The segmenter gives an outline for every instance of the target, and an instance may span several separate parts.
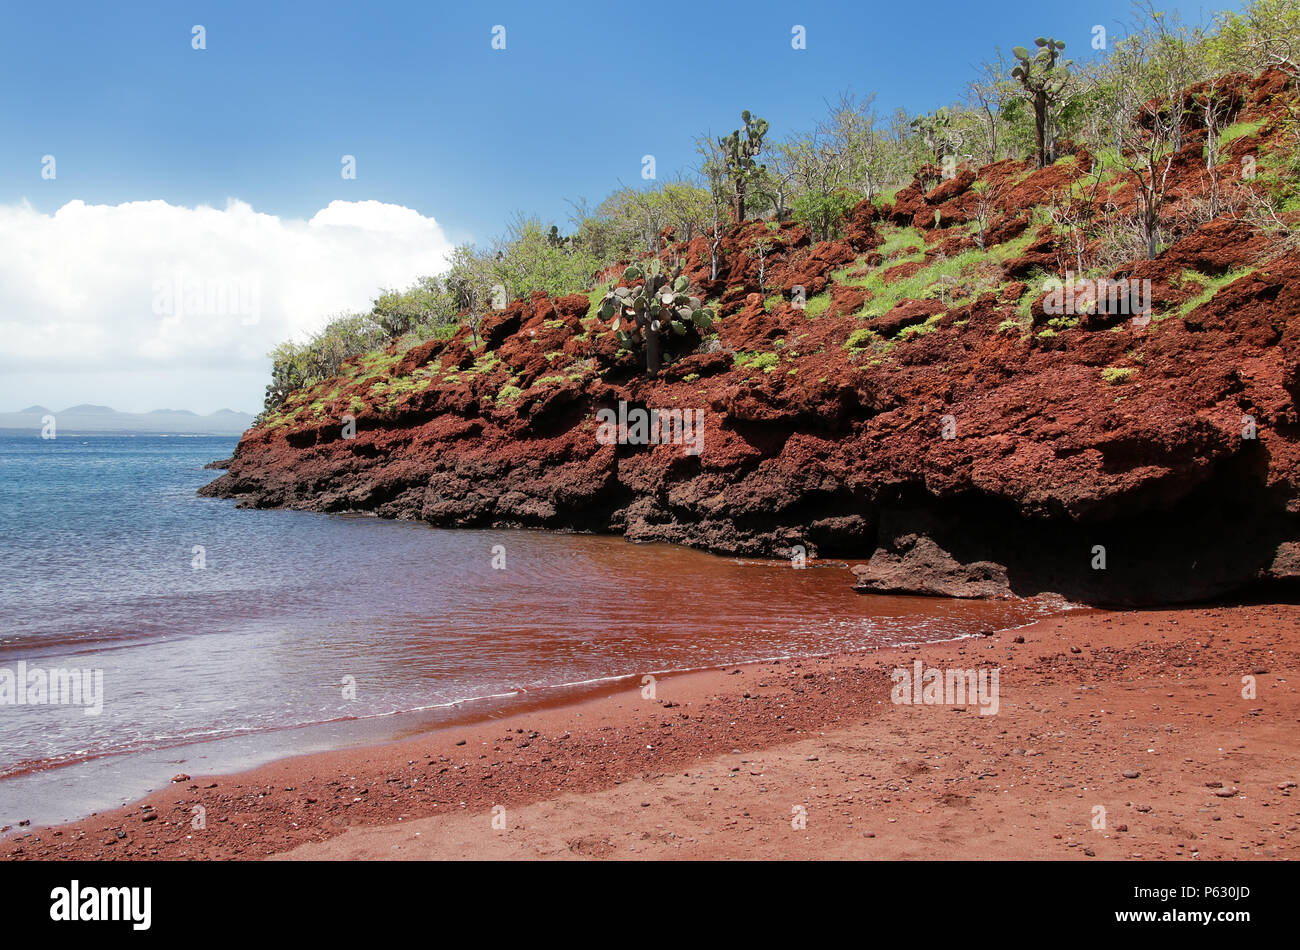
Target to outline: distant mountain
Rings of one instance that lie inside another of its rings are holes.
[[[56,412],[39,405],[30,406],[16,413],[0,413],[0,430],[8,433],[40,433],[44,426],[44,417],[54,416],[56,435],[101,433],[112,434],[240,435],[253,424],[253,415],[224,408],[204,417],[190,410],[160,409],[145,413],[125,413],[103,405],[81,404]]]

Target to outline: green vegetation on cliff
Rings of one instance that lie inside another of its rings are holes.
[[[274,422],[290,395],[341,374],[355,379],[379,373],[413,346],[469,328],[471,348],[480,347],[478,325],[512,301],[541,291],[555,297],[582,291],[591,306],[577,336],[584,342],[606,330],[598,314],[627,263],[655,255],[668,269],[705,273],[691,292],[707,301],[740,288],[761,293],[768,313],[789,301],[789,287],[772,287],[769,275],[790,250],[780,244],[782,222],[802,224],[812,242],[842,239],[858,206],[885,209],[907,196],[915,181],[930,189],[999,162],[1031,160],[1012,175],[977,180],[965,227],[976,246],[936,254],[925,229],[905,221],[881,227],[874,254],[835,268],[802,306],[807,317],[821,317],[837,305],[829,291],[840,285],[862,295],[854,310],[862,320],[884,316],[903,301],[938,299],[955,306],[1010,287],[1002,266],[1025,253],[1045,224],[1074,254],[1057,261],[1043,261],[1037,275],[1095,276],[1160,251],[1191,227],[1229,212],[1283,236],[1293,231],[1300,198],[1300,124],[1293,112],[1240,120],[1234,73],[1255,76],[1272,66],[1294,71],[1300,61],[1300,8],[1291,0],[1254,0],[1242,13],[1223,13],[1208,31],[1141,7],[1130,33],[1087,62],[1068,62],[1063,45],[1048,36],[985,64],[956,101],[924,115],[878,114],[872,98],[841,97],[809,130],[776,136],[766,121],[745,111],[741,128],[724,138],[699,137],[699,163],[692,173],[615,191],[594,207],[579,199],[564,227],[521,215],[490,246],[458,246],[445,273],[379,293],[369,313],[338,315],[310,339],[277,346],[262,418]],[[1189,201],[1170,194],[1171,169],[1192,131],[1202,137],[1206,174],[1231,162],[1238,179]],[[991,231],[1009,196],[1035,173],[1071,170],[1024,201],[1025,225],[1002,235]],[[1018,291],[1018,317],[1004,321],[999,330],[1029,332],[1035,274],[1025,274],[1032,287]],[[766,221],[768,238],[735,241],[736,228],[752,217]],[[1202,291],[1179,307],[1184,315],[1225,284],[1222,276],[1200,282]],[[936,325],[928,317],[890,335],[902,339],[923,335]],[[445,372],[423,369],[427,382],[462,379],[454,367]],[[586,370],[557,359],[554,376],[580,377]],[[717,344],[691,331],[691,341],[706,349]],[[1044,326],[1047,340],[1069,325]],[[889,270],[913,264],[911,273]]]

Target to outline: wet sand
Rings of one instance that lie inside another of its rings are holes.
[[[593,700],[538,709],[392,743],[288,759],[237,775],[186,777],[135,805],[52,828],[10,830],[0,845],[8,859],[543,858],[1278,859],[1300,855],[1300,742],[1300,605],[1247,605],[1135,612],[1079,611],[975,639],[660,677],[650,699],[639,682]],[[998,714],[982,716],[977,707],[891,703],[890,671],[919,659],[927,668],[1000,668]],[[1253,678],[1255,695],[1243,697],[1243,677]]]

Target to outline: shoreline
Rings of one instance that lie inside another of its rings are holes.
[[[774,660],[656,677],[654,698],[643,698],[641,681],[586,698],[506,714],[386,743],[294,756],[236,774],[188,777],[127,806],[61,825],[15,829],[0,840],[0,856],[11,859],[683,857],[996,858],[1293,857],[1300,853],[1296,782],[1300,755],[1287,740],[1300,716],[1300,604],[1251,604],[1135,611],[1071,610],[995,635],[803,659]],[[1000,711],[987,717],[971,707],[891,704],[889,670],[917,661],[935,669],[1000,669]],[[1256,699],[1240,697],[1242,675],[1256,678]]]
[[[0,778],[0,840],[15,827],[47,827],[81,820],[140,800],[164,788],[175,774],[232,775],[296,756],[374,746],[514,714],[563,706],[630,687],[641,675],[676,676],[745,664],[823,658],[890,643],[943,642],[976,635],[977,631],[1017,628],[1032,619],[1084,608],[1055,597],[1021,598],[992,602],[885,596],[865,601],[843,580],[850,575],[842,562],[814,562],[807,570],[791,576],[784,561],[733,559],[701,554],[708,566],[722,565],[729,585],[751,578],[734,570],[760,569],[759,580],[796,600],[773,600],[786,606],[767,609],[776,625],[761,623],[765,616],[745,615],[759,626],[754,636],[736,639],[733,624],[715,622],[712,629],[670,624],[660,646],[658,629],[635,631],[646,646],[616,651],[603,662],[568,664],[572,669],[520,666],[481,689],[440,690],[460,698],[425,704],[422,680],[412,684],[412,705],[315,720],[208,731],[120,749],[86,749],[59,760],[31,758]],[[824,607],[819,591],[839,597],[838,602]],[[804,620],[814,634],[790,632]],[[725,615],[735,622],[740,616],[729,609]],[[568,618],[551,617],[568,629]],[[802,582],[788,586],[792,576]]]
[[[204,753],[216,748],[226,753],[215,757],[224,764],[200,774],[213,777],[230,777],[291,760],[393,745],[456,728],[464,728],[578,706],[614,696],[622,689],[640,689],[640,677],[674,678],[784,662],[816,661],[891,647],[865,647],[858,651],[770,656],[717,665],[616,674],[577,681],[524,688],[423,707],[202,738],[188,739],[171,744],[128,751],[96,753],[68,761],[42,761],[0,776],[0,792],[13,790],[11,783],[20,783],[47,776],[57,780],[70,771],[98,768],[133,773],[132,790],[115,806],[87,806],[79,814],[51,819],[12,819],[0,825],[0,842],[25,828],[53,828],[80,823],[117,809],[128,808],[167,788],[166,775],[213,757]],[[297,735],[302,748],[275,752],[250,750],[240,753],[228,750],[232,744],[281,735]],[[946,643],[973,638],[975,634],[959,634],[926,643]],[[136,765],[141,759],[154,776],[148,779]],[[175,765],[161,772],[155,763],[167,759]],[[1013,624],[1000,632],[1014,631],[1035,621]],[[394,730],[382,730],[383,723],[402,724]],[[1088,609],[1078,604],[1063,609]],[[329,733],[330,739],[310,738]]]

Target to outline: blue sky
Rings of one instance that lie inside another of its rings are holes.
[[[445,241],[489,240],[515,210],[565,224],[568,197],[598,200],[622,182],[639,184],[642,155],[654,154],[661,177],[693,164],[695,135],[730,131],[745,107],[769,119],[775,137],[812,124],[838,92],[876,93],[879,111],[929,109],[955,99],[981,59],[1045,33],[1067,41],[1067,55],[1086,57],[1094,23],[1119,36],[1130,16],[1129,0],[885,3],[698,2],[653,4],[376,2],[341,5],[291,3],[8,4],[0,31],[0,207],[28,204],[47,217],[74,200],[109,206],[155,200],[190,209],[238,200],[263,215],[306,222],[332,202],[382,202],[435,220]],[[43,387],[34,382],[63,365],[53,357],[0,368],[14,379],[0,386],[0,411],[31,402],[112,401],[112,394],[58,385],[113,372],[78,362]],[[226,400],[257,408],[266,340],[248,338],[239,355],[241,383],[187,408],[215,408]],[[1198,21],[1220,7],[1168,2],[1160,5]],[[806,27],[807,50],[791,49],[791,27]],[[136,381],[127,389],[145,410],[153,396]],[[265,332],[304,325],[296,318],[260,323]],[[339,176],[344,154],[356,158],[356,180]],[[56,156],[57,178],[40,177],[44,155]],[[206,50],[190,47],[195,23],[206,29]],[[491,48],[493,26],[506,29],[506,50]],[[186,393],[159,387],[155,398],[181,399]],[[0,281],[0,322],[10,290]]]
[[[693,137],[706,129],[728,132],[744,107],[768,117],[774,133],[808,125],[838,91],[877,92],[879,106],[928,110],[954,96],[982,58],[1045,32],[1067,40],[1069,55],[1084,56],[1094,23],[1121,32],[1130,12],[1126,0],[886,3],[699,2],[645,4],[541,3],[253,3],[11,4],[0,40],[0,202],[26,198],[45,211],[75,197],[104,203],[155,197],[187,205],[220,204],[233,195],[270,214],[309,215],[334,199],[368,198],[408,206],[437,218],[454,238],[488,238],[514,209],[564,219],[567,197],[599,198],[623,181],[638,182],[642,154],[655,154],[661,174],[693,163]],[[39,158],[56,154],[59,174],[55,183],[39,180]],[[338,169],[344,153],[357,156],[357,180],[343,182]],[[791,50],[790,29],[796,23],[807,27],[808,49]],[[207,50],[190,49],[191,25],[207,27]],[[506,50],[491,49],[491,28],[506,26]],[[1193,18],[1212,6],[1164,3]]]

